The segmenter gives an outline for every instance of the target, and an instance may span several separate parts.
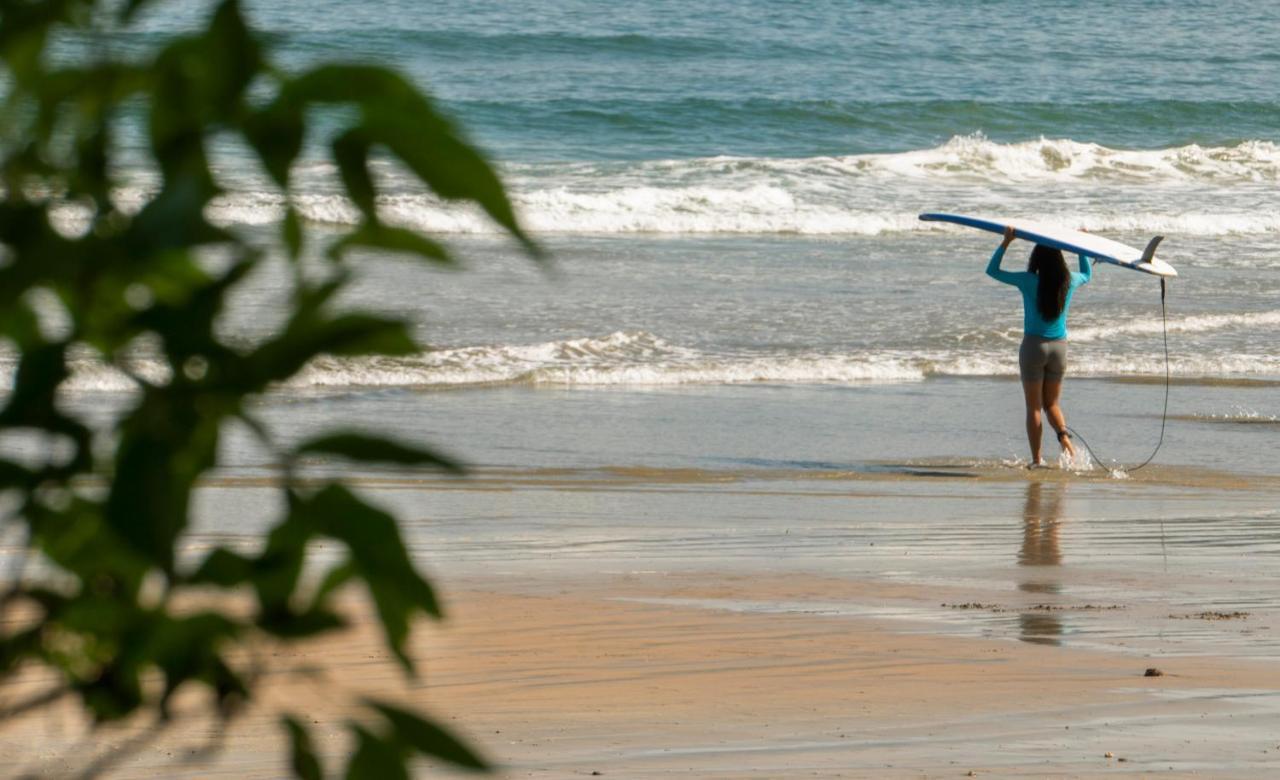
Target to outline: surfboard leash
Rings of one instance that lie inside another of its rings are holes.
[[[1167,330],[1167,308],[1166,304],[1167,286],[1166,278],[1160,277],[1160,293],[1162,321],[1162,332],[1166,377],[1161,427],[1158,442],[1150,455],[1141,463],[1130,468],[1109,468],[1108,471],[1113,475],[1119,472],[1131,473],[1144,467],[1152,461],[1162,446],[1166,430],[1168,403],[1170,391],[1171,377]],[[1097,456],[1085,438],[1068,425],[1065,429],[1073,436],[1079,439],[1095,462],[1107,469],[1103,460]]]

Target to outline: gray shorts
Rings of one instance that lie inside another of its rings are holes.
[[[1067,339],[1052,340],[1028,334],[1023,339],[1019,352],[1019,363],[1022,382],[1046,380],[1056,382],[1062,381],[1067,366]]]

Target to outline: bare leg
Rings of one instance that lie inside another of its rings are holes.
[[[1068,436],[1060,436],[1066,429],[1065,417],[1059,404],[1062,387],[1062,380],[1054,381],[1044,380],[1043,385],[1043,406],[1048,416],[1049,424],[1059,436],[1059,440],[1063,450],[1069,457],[1075,459],[1075,449]]]
[[[1041,449],[1042,427],[1041,415],[1042,397],[1042,383],[1038,381],[1023,382],[1024,393],[1026,408],[1026,430],[1031,451],[1033,465],[1041,463]]]

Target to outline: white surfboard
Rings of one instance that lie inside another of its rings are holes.
[[[1155,257],[1155,249],[1164,236],[1157,236],[1150,241],[1145,249],[1141,250],[1111,239],[1046,223],[1022,219],[1004,219],[937,213],[919,214],[920,220],[946,222],[1000,234],[1008,227],[1014,228],[1016,237],[1066,251],[1089,256],[1105,262],[1161,277],[1177,277],[1177,271],[1165,261]]]

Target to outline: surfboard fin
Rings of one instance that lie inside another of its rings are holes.
[[[1165,237],[1161,235],[1157,235],[1150,240],[1145,248],[1139,261],[1142,264],[1150,264],[1153,259],[1157,247]]]

